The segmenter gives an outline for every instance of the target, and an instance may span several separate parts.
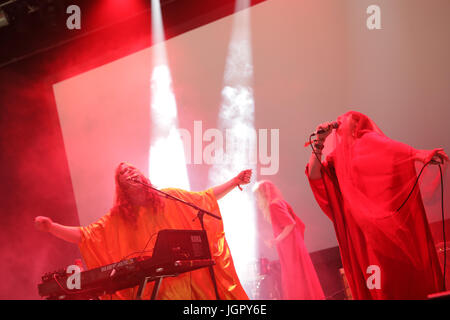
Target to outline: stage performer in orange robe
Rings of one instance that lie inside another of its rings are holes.
[[[417,150],[407,145],[390,139],[380,130],[372,120],[363,114],[351,111],[338,118],[339,127],[327,138],[331,131],[331,123],[323,123],[317,129],[326,129],[325,133],[318,134],[313,144],[316,155],[312,153],[306,172],[314,195],[320,207],[333,223],[339,245],[343,266],[354,299],[426,299],[428,294],[443,291],[442,273],[427,219],[426,213],[418,184],[407,200],[417,178],[415,162],[419,161],[424,164],[432,160],[436,163],[443,163],[449,159],[442,149],[426,150]],[[322,151],[327,157],[321,162]],[[430,164],[424,172],[432,169]]]
[[[145,187],[140,182],[150,185],[150,181],[132,165],[121,163],[116,170],[115,179],[116,187],[115,204],[108,213],[97,221],[85,227],[70,227],[55,223],[48,217],[35,217],[35,224],[39,230],[49,232],[55,236],[78,245],[87,267],[90,269],[110,264],[124,259],[142,255],[147,256],[154,245],[158,231],[165,229],[177,229],[200,230],[201,226],[197,216],[196,210],[180,202],[162,197],[155,191]],[[204,214],[204,223],[208,238],[212,257],[217,265],[213,266],[220,299],[236,299],[243,300],[248,298],[241,285],[235,270],[231,253],[226,241],[222,221]],[[208,268],[204,268],[163,279],[157,299],[184,300],[197,299],[216,299],[214,288]],[[228,182],[202,192],[192,192],[170,188],[163,191],[182,200],[189,202],[220,217],[220,212],[217,201],[237,186],[250,183],[251,170],[245,170]],[[106,299],[135,299],[137,288],[123,290],[101,298]],[[154,282],[148,284],[142,298],[149,298]]]

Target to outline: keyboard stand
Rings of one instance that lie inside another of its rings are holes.
[[[142,296],[144,292],[146,286],[149,280],[151,281],[155,281],[155,282],[150,300],[156,300],[157,295],[159,291],[160,286],[163,279],[163,278],[168,277],[174,277],[177,275],[162,275],[164,276],[152,277],[145,277],[140,284],[135,298],[137,300],[142,300]]]
[[[135,299],[138,300],[142,300],[142,295],[149,279],[149,277],[145,277],[140,284],[138,288],[138,290]],[[156,283],[155,284],[156,286]],[[152,295],[153,297],[153,294]]]
[[[152,293],[151,300],[156,300],[156,297],[158,293],[163,277],[159,277],[155,282],[154,287]]]

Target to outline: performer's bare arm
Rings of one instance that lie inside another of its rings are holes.
[[[326,139],[331,132],[331,129],[322,134],[318,134],[314,140],[313,145],[316,153],[315,155],[313,151],[311,154],[308,167],[308,173],[309,177],[313,180],[321,178],[322,174],[321,173],[321,164],[320,162],[322,158],[322,153],[323,145]],[[324,129],[328,128],[331,124],[331,122],[321,123],[316,129],[316,133],[320,129]]]
[[[221,185],[213,187],[213,191],[215,196],[217,200],[221,199],[224,196],[237,186],[240,185],[244,185],[249,183],[251,179],[252,171],[253,170],[245,170],[241,172],[237,175],[237,176],[225,183]]]
[[[267,241],[265,241],[266,245],[270,246],[268,247],[272,247],[275,245],[279,243],[283,240],[291,233],[295,226],[295,222],[294,224],[292,224],[285,226],[282,232],[275,238],[271,240]]]
[[[48,232],[61,239],[73,243],[78,244],[81,240],[81,234],[80,227],[76,227],[66,226],[55,223],[48,217],[39,216],[35,218],[35,225],[37,229],[44,232]]]

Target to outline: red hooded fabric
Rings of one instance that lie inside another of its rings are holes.
[[[352,111],[338,117],[339,127],[327,140],[324,154],[328,153],[322,167],[322,178],[313,180],[308,177],[311,188],[320,207],[333,222],[339,244],[344,270],[354,299],[425,299],[428,294],[442,291],[442,273],[423,204],[419,186],[415,188],[408,201],[401,207],[411,191],[417,177],[415,167],[418,151],[407,145],[390,139],[381,131],[371,119],[360,113]]]

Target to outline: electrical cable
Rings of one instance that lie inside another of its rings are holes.
[[[446,264],[447,256],[446,236],[445,224],[444,203],[444,192],[443,175],[442,171],[441,164],[439,164],[440,175],[441,183],[441,201],[442,221],[442,225],[444,248],[444,254],[443,275],[443,291],[446,291]]]
[[[444,192],[443,175],[441,165],[442,164],[438,163],[440,173],[441,187],[441,205],[443,234],[444,250],[444,254],[443,277],[443,291],[446,291],[446,256],[447,250],[446,243],[445,224],[444,201]],[[413,187],[405,200],[401,205],[396,211],[397,213],[404,206],[411,196],[416,187],[425,167],[432,163],[437,163],[434,160],[430,160],[430,161],[423,165],[422,169],[420,170],[419,174],[414,183]],[[309,136],[309,143],[311,146],[312,150],[323,169],[325,169],[323,165],[321,160],[315,150],[312,143],[312,137],[316,134],[314,133]],[[327,171],[328,170],[321,170],[324,172],[331,178]]]

